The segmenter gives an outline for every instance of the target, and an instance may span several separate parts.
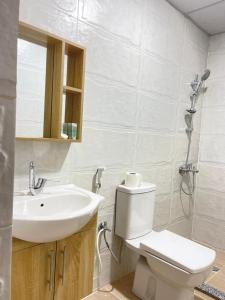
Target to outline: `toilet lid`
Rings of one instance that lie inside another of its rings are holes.
[[[216,255],[214,250],[208,248],[190,240],[185,238],[166,230],[159,232],[155,232],[153,231],[140,241],[140,248],[182,269],[190,273],[198,273],[205,270],[210,267],[213,263]]]

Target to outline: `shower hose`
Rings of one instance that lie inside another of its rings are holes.
[[[186,195],[190,197],[191,196],[193,196],[195,189],[196,184],[195,181],[195,176],[196,176],[195,172],[192,172],[192,184],[190,184],[189,189],[189,191],[186,191],[183,185],[184,183],[184,175],[181,176],[180,189],[180,199],[183,212],[186,217],[188,217],[190,216],[191,208],[191,203],[189,200],[189,203],[188,214],[185,210],[184,204],[183,201],[182,192]]]

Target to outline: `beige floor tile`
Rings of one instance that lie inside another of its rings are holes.
[[[217,272],[211,272],[210,274],[205,281],[207,283],[215,276],[219,273]]]
[[[105,300],[103,299],[112,300],[118,300],[118,298],[114,296],[111,292],[104,292],[99,291],[95,292],[83,299],[88,300]]]
[[[213,300],[215,299],[211,297],[201,293],[202,294],[196,295],[195,296],[194,300]]]
[[[208,285],[209,284],[219,290],[223,292],[225,292],[225,267],[223,267],[212,279],[208,281]]]
[[[134,275],[133,273],[128,274],[128,275],[117,281],[112,284],[113,288],[112,294],[116,296],[117,298],[125,300],[125,299],[132,300],[139,300],[139,298],[135,296],[132,292],[132,287],[133,283]]]
[[[225,266],[225,251],[219,250],[217,250],[216,253],[217,253],[216,258],[215,265],[219,268],[223,268],[221,267]]]
[[[194,300],[212,300],[213,298],[199,291],[195,291],[195,296]]]

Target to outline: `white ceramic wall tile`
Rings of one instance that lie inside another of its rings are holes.
[[[223,135],[202,135],[201,140],[200,159],[201,161],[219,163],[225,163],[224,148],[225,150],[225,140],[223,137]]]
[[[179,76],[178,67],[174,64],[166,60],[156,56],[148,54],[144,54],[142,57],[141,70],[140,88],[145,91],[154,92],[168,96],[172,98],[172,99],[176,99],[178,95],[179,83],[180,78]]]
[[[225,180],[225,169],[223,165],[214,166],[206,163],[200,162],[199,167],[200,173],[199,171],[198,183],[198,187],[205,189],[207,189],[221,192],[225,192],[225,188],[224,184]]]
[[[29,120],[21,120],[17,122],[16,131],[16,137],[35,137],[39,138],[43,136],[43,122],[36,122],[38,123],[31,121],[29,123]],[[29,124],[29,127],[26,126]]]
[[[217,34],[212,36],[211,35],[209,42],[209,53],[214,52],[225,52],[225,34]]]
[[[136,125],[137,105],[137,101],[136,90],[127,87],[118,83],[113,82],[110,80],[105,80],[92,75],[86,76],[85,89],[84,117],[85,120],[94,122],[98,122],[101,127],[104,123],[112,126],[135,127]]]
[[[153,222],[154,227],[166,225],[169,223],[170,213],[170,194],[161,194],[156,196],[155,206],[154,215],[154,224]]]
[[[186,133],[181,133],[176,136],[175,154],[176,153],[175,158],[176,156],[176,161],[185,161],[187,152],[188,142],[188,141]],[[196,161],[198,160],[199,146],[199,134],[196,134],[194,131],[192,138],[192,145],[190,151],[190,156],[189,156],[191,161]]]
[[[168,226],[168,230],[170,230],[175,233],[183,236],[187,238],[191,238],[192,232],[192,222],[191,222],[185,218],[181,219],[183,220],[178,220],[178,221],[173,223]]]
[[[215,53],[213,52],[214,53],[209,53],[208,58],[208,67],[210,68],[211,72],[211,79],[220,79],[225,77],[225,63],[224,59],[225,55],[225,52],[220,53],[216,52]]]
[[[224,135],[225,133],[225,121],[224,117],[225,113],[225,106],[223,107],[210,107],[203,109],[202,126],[201,130],[201,134],[206,134],[215,136],[218,135]],[[203,141],[204,143],[204,139],[203,137]],[[220,138],[218,137],[217,137],[218,139]]]
[[[193,238],[198,241],[205,243],[220,249],[225,249],[225,241],[224,236],[225,226],[225,222],[217,221],[216,219],[208,218],[203,217],[196,215],[194,219],[193,230]]]
[[[117,81],[133,86],[137,86],[137,80],[139,65],[139,52],[134,47],[130,47],[122,41],[118,40],[116,41],[108,35],[99,32],[95,29],[89,25],[85,24],[81,22],[79,26],[79,37],[80,43],[92,50],[87,52],[87,56],[86,67],[87,71],[96,74],[101,75],[109,79]]]
[[[174,18],[181,14],[166,1],[162,0],[149,0],[151,1],[147,1],[146,8],[147,11],[151,11],[154,15],[155,14],[162,17],[161,18],[165,21],[169,22],[170,18],[174,17]]]
[[[148,167],[148,168],[142,165],[141,166],[137,165],[135,170],[143,175],[143,181],[153,183],[156,185],[156,194],[170,193],[171,191],[171,185],[173,166],[170,164],[162,164],[157,165],[152,165]]]
[[[184,43],[182,59],[181,63],[183,68],[192,72],[198,73],[202,74],[206,66],[206,62],[207,52],[204,51],[195,45],[190,42],[186,40]]]
[[[152,165],[147,168],[146,167],[137,165],[136,170],[143,175],[143,180],[147,182],[154,183],[156,186],[156,194],[170,193],[171,191],[172,168],[173,166],[169,164],[164,164],[160,165]]]
[[[225,197],[224,193],[214,193],[207,190],[206,191],[204,190],[198,189],[197,194],[197,199],[195,207],[196,211],[196,214],[206,216],[223,221],[224,220],[225,212]]]
[[[158,14],[149,7],[152,3],[148,3],[147,8],[145,9],[143,25],[142,46],[143,48],[164,58],[167,59],[176,64],[179,64],[180,62],[182,52],[184,31],[184,19],[178,12],[170,18],[163,18],[162,14]],[[154,29],[157,28],[157,30]]]
[[[203,50],[207,52],[208,50],[209,43],[209,39],[208,35],[201,30],[193,23],[189,19],[185,18],[186,26],[186,28],[185,37],[190,41],[196,45]]]
[[[107,167],[112,166],[116,167],[120,166],[130,166],[132,162],[134,151],[135,134],[131,132],[126,132],[110,130],[107,129],[103,130],[92,128],[84,128],[83,133],[83,140],[82,144],[74,145],[73,150],[73,159],[72,164],[73,168],[85,168],[96,167],[100,165],[104,165]]]
[[[223,106],[225,106],[225,91],[224,78],[219,79],[221,80],[209,80],[207,83],[207,88],[208,86],[207,92],[206,92],[202,102],[203,107]]]
[[[27,23],[64,37],[70,40],[77,41],[77,12],[77,8],[78,0],[72,1],[73,0],[59,1],[43,0],[37,1],[22,0],[20,3],[20,19]]]
[[[127,39],[133,43],[138,45],[140,42],[141,29],[142,21],[142,15],[143,5],[144,1],[138,0],[129,0],[125,1],[121,0],[111,1],[108,0],[103,2],[100,0],[94,0],[90,2],[88,0],[84,0],[82,16],[88,23],[94,24],[98,26],[123,38]]]
[[[17,141],[16,144],[15,170],[15,174],[18,175],[18,174],[23,175],[28,174],[28,170],[29,162],[33,160],[36,163],[37,171],[42,172],[56,172],[62,170],[62,169],[67,170],[71,167],[72,149],[69,144],[58,143],[44,142],[28,142],[24,143],[23,141]]]
[[[38,2],[34,1],[32,6],[30,6],[30,4],[29,0],[21,0],[20,3],[20,19],[30,18],[33,14],[33,9],[34,9],[38,8],[34,5],[39,3],[39,8],[46,8],[46,10],[50,10],[52,17],[57,15],[58,11],[62,12],[64,16],[69,15],[74,16],[72,17],[77,17],[78,1],[79,0],[66,0],[62,1],[54,0],[56,1],[48,0],[39,0]],[[40,12],[39,9],[37,15],[41,14],[41,10]],[[48,22],[47,18],[44,23]]]
[[[170,99],[161,99],[160,95],[155,95],[143,93],[139,93],[139,102],[138,111],[139,109],[138,124],[139,128],[146,130],[173,132],[175,131],[176,123],[176,104],[168,100]]]
[[[146,165],[154,163],[158,163],[171,162],[172,160],[172,152],[173,140],[173,136],[167,135],[156,135],[145,132],[142,132],[138,134],[138,136],[136,154],[136,162],[139,164],[144,164]]]
[[[180,196],[180,192],[177,192],[173,194],[171,210],[171,222],[173,222],[178,219],[185,217],[189,220],[193,214],[193,206],[194,208],[193,198],[188,196],[183,193],[181,195],[181,199]],[[185,184],[183,185],[186,191],[188,191],[188,189]]]

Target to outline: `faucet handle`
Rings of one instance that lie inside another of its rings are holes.
[[[42,188],[43,188],[47,181],[47,179],[45,178],[38,178],[37,185],[36,183],[35,188],[39,188],[37,189]]]

